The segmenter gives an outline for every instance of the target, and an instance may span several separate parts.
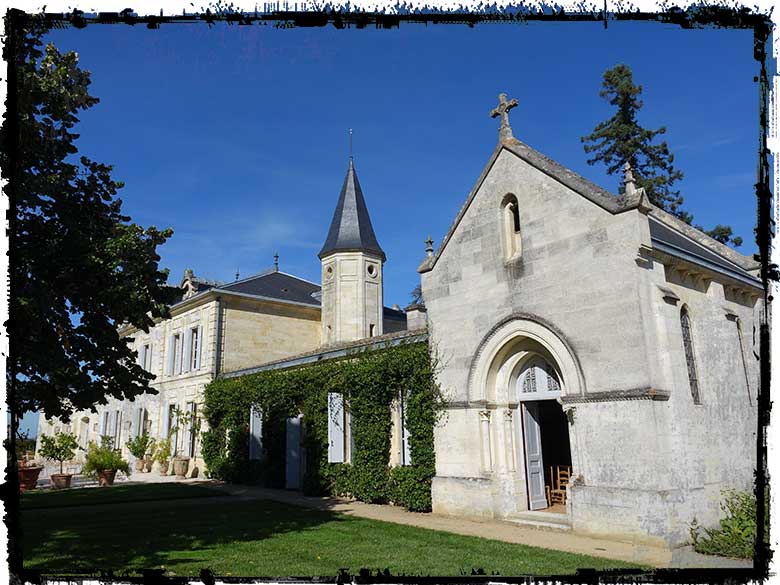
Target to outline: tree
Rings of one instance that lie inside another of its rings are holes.
[[[414,289],[410,292],[411,300],[412,304],[424,305],[424,302],[422,293],[421,284],[417,284]]]
[[[63,462],[73,458],[78,447],[77,439],[72,433],[58,433],[53,437],[46,435],[42,435],[40,453],[42,457],[54,461],[58,461],[60,465],[60,474],[63,474]]]
[[[620,172],[627,161],[631,166],[637,186],[644,189],[651,203],[690,224],[694,217],[682,208],[683,200],[678,189],[674,189],[673,185],[683,178],[683,173],[674,167],[674,155],[670,152],[666,140],[653,145],[655,139],[666,132],[665,126],[654,130],[645,129],[637,121],[637,114],[643,105],[641,98],[642,86],[634,84],[631,69],[622,63],[604,73],[600,96],[608,100],[610,104],[617,107],[617,112],[609,119],[598,124],[592,133],[581,138],[586,153],[594,155],[587,161],[589,165],[604,163],[610,176]],[[718,225],[713,230],[707,231],[700,227],[696,227],[722,243],[731,243],[736,246],[742,245],[742,238],[732,236],[731,227]]]
[[[137,354],[127,345],[133,338],[119,337],[118,326],[129,323],[146,332],[156,317],[168,316],[167,306],[174,301],[174,291],[165,286],[167,271],[159,271],[156,248],[172,235],[172,229],[140,228],[121,212],[121,199],[114,197],[123,184],[111,179],[111,167],[77,155],[75,127],[77,115],[100,101],[89,94],[90,74],[79,67],[76,52],[60,53],[51,43],[41,50],[46,27],[40,18],[12,11],[6,17],[7,38],[3,54],[9,64],[9,102],[1,132],[0,165],[9,182],[4,188],[11,201],[9,240],[12,257],[10,276],[9,336],[12,349],[7,372],[12,412],[17,418],[27,411],[37,410],[66,422],[75,410],[90,409],[107,402],[107,397],[130,398],[144,392],[155,392],[147,384],[153,378],[136,363]]]

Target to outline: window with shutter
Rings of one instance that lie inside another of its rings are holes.
[[[407,419],[407,398],[403,392],[401,392],[399,401],[400,409],[399,417],[401,426],[401,465],[412,465],[410,446],[409,443],[409,435]]]
[[[341,393],[328,393],[328,462],[335,463],[344,463],[345,431],[345,425],[343,397]]]
[[[259,460],[263,458],[262,437],[262,412],[258,407],[252,406],[250,409],[250,416],[249,427],[250,431],[249,444],[249,456],[250,460]]]

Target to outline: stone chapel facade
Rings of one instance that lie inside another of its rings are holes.
[[[763,312],[758,264],[652,205],[626,169],[625,193],[617,197],[513,138],[508,119],[509,103],[503,94],[492,115],[501,117],[499,142],[437,251],[430,246],[419,271],[425,307],[388,308],[383,305],[383,267],[386,257],[375,236],[354,165],[351,160],[321,254],[322,277],[319,285],[274,269],[228,284],[204,282],[187,270],[181,284],[182,298],[148,333],[124,327],[141,364],[156,376],[152,385],[159,393],[96,406],[96,412],[77,413],[69,427],[84,445],[102,435],[115,436],[118,446],[142,430],[163,438],[173,424],[173,408],[198,412],[205,384],[216,378],[331,359],[351,350],[426,338],[443,366],[437,377],[446,400],[446,411],[435,431],[436,473],[432,487],[433,511],[444,514],[492,517],[668,546],[683,544],[694,516],[705,526],[717,523],[721,488],[751,489],[756,460],[755,433],[759,376],[757,328]],[[180,452],[191,457],[189,475],[204,469],[197,439],[185,428]],[[559,467],[571,471],[558,505],[552,505],[550,491]],[[69,426],[41,418],[39,435]],[[395,415],[393,445],[401,445],[401,421]],[[391,455],[391,465],[404,463],[401,449]]]
[[[679,545],[689,538],[688,524],[695,516],[704,526],[718,523],[721,488],[752,489],[756,457],[757,396],[759,375],[757,330],[762,309],[758,264],[649,203],[626,168],[625,195],[615,196],[513,138],[507,115],[510,106],[502,94],[500,141],[440,246],[419,268],[429,321],[429,344],[445,365],[438,379],[448,400],[445,422],[435,429],[436,475],[433,481],[433,512],[554,523],[577,532],[627,537],[654,544]],[[571,472],[563,514],[545,514],[551,466],[570,466]]]

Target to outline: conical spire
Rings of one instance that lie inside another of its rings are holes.
[[[355,171],[353,162],[350,158],[348,171],[344,181],[326,240],[318,256],[321,259],[335,252],[364,252],[380,256],[383,262],[386,257],[375,236],[361,188]]]

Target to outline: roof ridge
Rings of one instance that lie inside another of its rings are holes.
[[[317,283],[301,277],[286,272],[280,271],[276,271],[276,273],[285,275],[286,276],[311,284],[319,288],[321,288],[321,284]]]
[[[274,272],[274,268],[270,268],[264,270],[260,272],[244,278],[223,284],[215,288],[226,288],[230,286],[248,281],[266,276],[269,274]]]

